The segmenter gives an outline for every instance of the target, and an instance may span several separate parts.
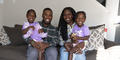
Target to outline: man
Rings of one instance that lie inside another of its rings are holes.
[[[43,18],[42,22],[39,22],[40,24],[43,28],[44,32],[47,32],[48,34],[48,35],[45,39],[44,37],[44,41],[49,43],[49,45],[47,49],[46,47],[45,54],[45,60],[57,60],[57,54],[58,56],[57,48],[56,47],[58,43],[59,45],[59,39],[57,38],[59,38],[57,29],[52,25],[51,24],[53,13],[51,9],[49,8],[45,8],[43,11],[42,18],[43,16]],[[40,47],[43,48],[44,48],[44,46]]]
[[[45,8],[43,11],[42,18],[43,16],[43,18],[42,22],[39,22],[39,24],[43,27],[43,31],[48,33],[48,36],[42,40],[45,40],[43,41],[49,44],[40,43],[36,42],[29,37],[25,39],[28,44],[27,55],[27,60],[38,60],[38,54],[39,56],[38,52],[39,54],[39,49],[43,49],[46,48],[46,49],[45,50],[45,55],[44,53],[45,57],[45,60],[57,60],[57,54],[58,56],[57,48],[56,47],[59,42],[59,39],[57,38],[59,38],[57,29],[53,26],[51,24],[53,12],[52,11],[50,8]],[[49,47],[47,48],[45,47]]]

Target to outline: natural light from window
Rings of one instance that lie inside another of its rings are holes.
[[[4,2],[4,0],[0,0],[0,4],[3,4]]]

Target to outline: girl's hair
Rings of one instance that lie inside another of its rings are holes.
[[[64,19],[64,11],[67,10],[68,10],[72,13],[73,17],[72,19],[74,23],[75,19],[75,14],[76,14],[75,10],[71,7],[65,7],[62,12],[59,20],[58,29],[60,31],[60,35],[61,35],[63,40],[68,40],[68,35],[67,28],[67,24]]]
[[[78,16],[78,14],[83,14],[85,19],[86,19],[86,13],[83,11],[79,11],[76,13],[75,20]]]
[[[34,12],[36,18],[36,13],[34,9],[30,9],[28,10],[26,16],[27,14],[27,17],[30,12]]]

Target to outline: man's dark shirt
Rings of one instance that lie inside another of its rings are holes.
[[[59,39],[59,35],[57,29],[57,28],[50,24],[49,26],[45,27],[42,22],[39,22],[39,23],[42,27],[45,33],[46,31],[48,34],[48,36],[42,40],[45,40],[43,41],[50,43],[50,46],[57,46],[58,45],[60,40]]]

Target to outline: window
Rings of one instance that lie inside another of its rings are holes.
[[[97,0],[98,2],[104,6],[106,6],[106,0]]]

